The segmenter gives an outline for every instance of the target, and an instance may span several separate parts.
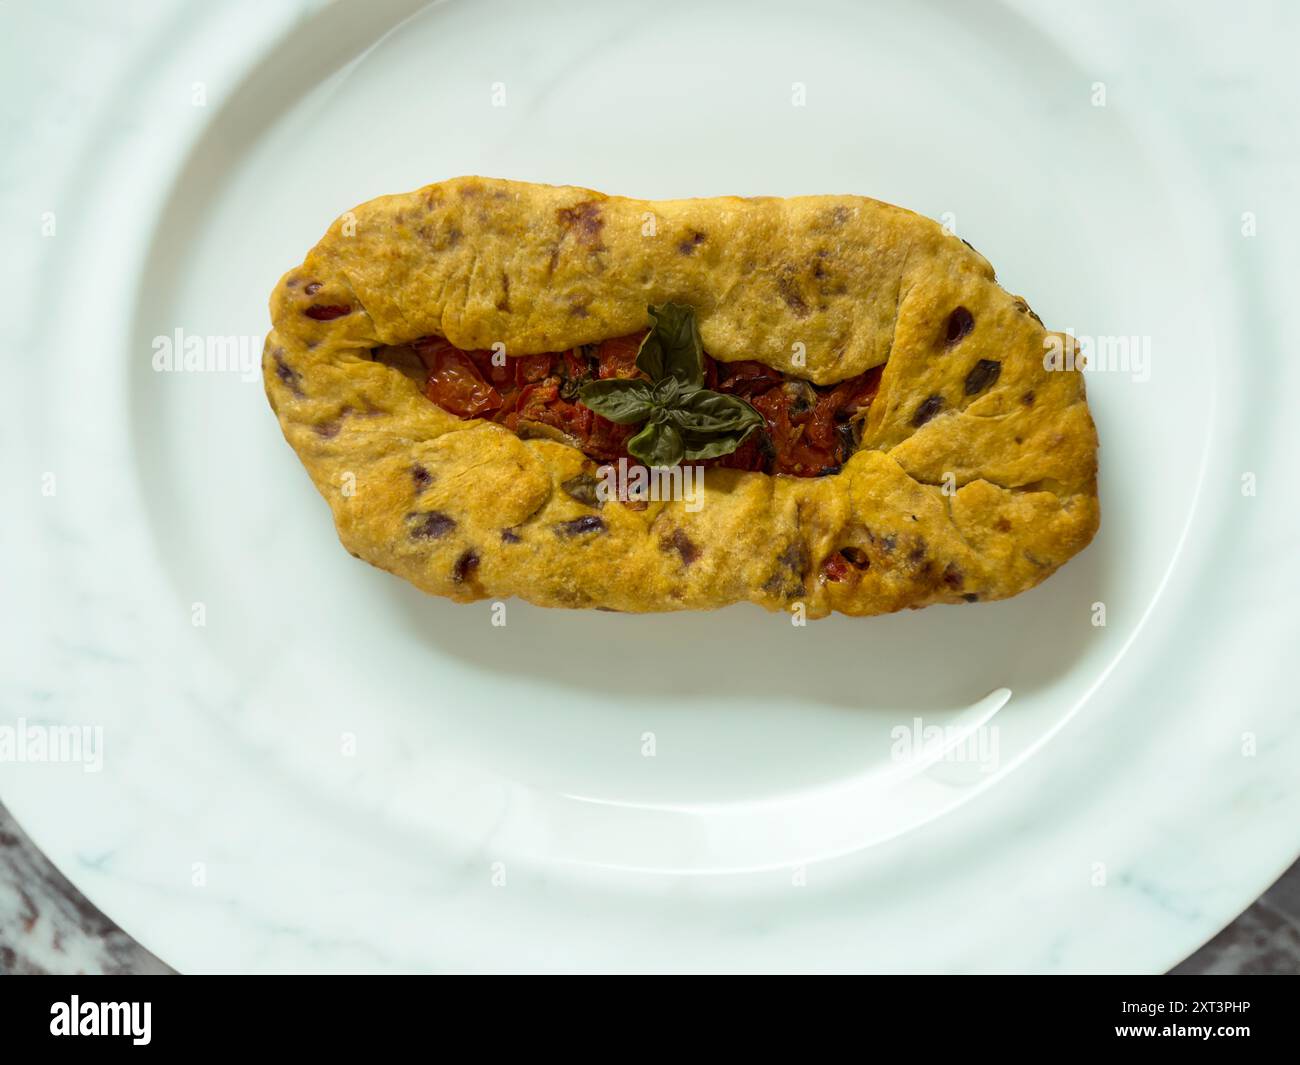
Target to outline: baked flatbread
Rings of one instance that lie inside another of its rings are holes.
[[[1097,529],[1096,437],[1080,372],[1044,368],[1049,336],[1070,351],[1071,339],[1048,334],[1024,300],[1000,289],[987,260],[932,221],[888,204],[854,196],[640,201],[574,188],[465,177],[370,201],[345,214],[274,290],[264,361],[266,391],[286,437],[331,508],[339,537],[350,552],[431,592],[464,602],[517,596],[540,605],[638,612],[712,608],[747,600],[769,609],[871,615],[912,607],[1008,598],[1035,585],[1088,544]],[[836,384],[877,371],[874,395],[858,416],[852,454],[806,477],[713,465],[701,473],[703,495],[693,501],[596,498],[590,487],[611,463],[586,454],[562,433],[524,438],[506,423],[458,415],[427,398],[418,342],[506,358],[572,351],[646,331],[652,306],[691,307],[705,351],[723,373],[733,364],[761,362],[818,398]]]

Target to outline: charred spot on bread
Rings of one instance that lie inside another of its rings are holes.
[[[343,304],[337,305],[327,305],[313,304],[305,309],[303,313],[309,318],[323,322],[330,321],[350,314],[352,309],[350,305]]]
[[[705,241],[706,237],[704,233],[697,231],[691,231],[688,236],[681,240],[678,245],[678,251],[681,256],[689,256],[693,254],[697,247]]]
[[[605,224],[599,202],[587,201],[557,210],[557,218],[563,230],[571,234],[583,245],[594,251],[603,249],[601,234]]]
[[[809,554],[807,546],[801,541],[795,541],[788,544],[775,561],[775,567],[764,586],[769,593],[786,600],[800,597],[806,594],[804,577],[809,565]]]
[[[433,510],[422,512],[414,512],[407,515],[408,531],[410,538],[416,540],[437,540],[443,538],[455,529],[457,524],[454,519],[442,511]]]
[[[971,312],[964,306],[957,306],[949,315],[946,322],[944,342],[946,347],[952,347],[961,341],[973,331],[974,325],[974,318]]]
[[[302,375],[290,366],[284,355],[283,349],[276,349],[273,353],[273,357],[276,367],[275,371],[277,378],[297,395],[302,395],[301,383]]]
[[[964,391],[966,396],[973,396],[986,390],[996,383],[1000,375],[1002,367],[1001,362],[988,359],[980,359],[971,370],[964,381]]]
[[[930,394],[917,408],[912,418],[911,424],[917,428],[921,427],[931,420],[939,413],[943,406],[943,397],[938,394]]]
[[[599,516],[589,515],[559,523],[555,527],[556,533],[563,537],[572,538],[594,533],[603,533],[607,531],[607,527],[604,521]]]
[[[670,534],[661,539],[661,550],[675,552],[680,558],[685,566],[691,566],[700,556],[701,550],[681,528],[674,528]]]
[[[480,558],[477,552],[472,549],[466,549],[457,559],[453,567],[452,578],[455,583],[463,583],[471,578],[480,565]]]
[[[561,489],[573,499],[597,509],[603,505],[603,501],[599,496],[597,490],[599,482],[595,476],[589,471],[584,471],[562,482]]]

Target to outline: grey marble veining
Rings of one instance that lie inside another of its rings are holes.
[[[1300,862],[1296,862],[1271,889],[1235,921],[1194,954],[1171,971],[1173,975],[1300,975]]]
[[[0,973],[7,975],[62,974],[166,974],[173,970],[139,945],[93,905],[41,854],[4,807],[0,804]]]

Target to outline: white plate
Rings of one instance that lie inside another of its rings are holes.
[[[1092,75],[1028,18],[993,6],[812,3],[733,6],[487,3],[393,3],[330,7],[297,20],[289,8],[213,12],[154,41],[156,60],[111,101],[140,127],[91,142],[75,182],[81,229],[45,282],[46,328],[59,362],[29,361],[34,470],[56,472],[58,492],[23,514],[38,563],[11,576],[43,609],[13,643],[29,718],[104,726],[104,772],[0,764],[0,794],[79,886],[145,944],[182,970],[509,968],[1160,969],[1218,928],[1296,854],[1297,825],[1226,819],[1226,798],[1267,782],[1259,801],[1295,808],[1282,773],[1296,748],[1282,708],[1245,707],[1268,670],[1228,679],[1216,659],[1197,655],[1189,595],[1233,595],[1220,570],[1253,514],[1237,486],[1244,445],[1262,466],[1270,427],[1253,413],[1251,384],[1218,356],[1239,341],[1237,293],[1212,275],[1222,250],[1186,222],[1207,212],[1173,139],[1135,109],[1092,106]],[[580,185],[637,196],[862,192],[953,222],[1052,327],[1149,342],[1150,374],[1094,373],[1088,389],[1102,440],[1103,530],[1092,547],[1039,589],[1006,603],[798,626],[751,608],[661,618],[550,612],[511,602],[506,627],[493,627],[489,608],[437,601],[350,558],[268,410],[257,378],[153,370],[154,337],[262,335],[269,291],[341,211],[364,199],[465,172]],[[1187,839],[1233,824],[1250,866],[1240,890],[1143,912],[1143,897],[1184,890],[1165,822],[1201,808]],[[939,725],[984,744],[980,761],[900,757],[900,733]],[[1263,733],[1264,756],[1242,758],[1242,732]],[[264,43],[252,52],[231,27],[252,24]],[[1229,681],[1239,706],[1205,701]]]

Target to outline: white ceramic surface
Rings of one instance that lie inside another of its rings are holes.
[[[1294,858],[1299,844],[1295,697],[1286,670],[1297,514],[1285,463],[1296,431],[1269,402],[1298,374],[1281,356],[1272,279],[1288,254],[1281,219],[1253,206],[1277,191],[1227,189],[1170,86],[1152,91],[1136,58],[1107,53],[1122,8],[1089,20],[1047,9],[961,4],[764,3],[727,7],[393,1],[311,9],[269,3],[150,12],[112,91],[87,103],[58,176],[9,198],[40,273],[14,282],[38,310],[15,355],[5,460],[21,500],[2,556],[19,623],[6,643],[4,719],[103,727],[104,768],[0,763],[0,797],[75,883],[143,943],[179,969],[1163,969],[1210,936]],[[492,627],[488,608],[435,601],[348,557],[253,381],[234,373],[156,373],[154,337],[261,335],[269,289],[344,208],[371,196],[471,171],[647,196],[862,191],[953,222],[1053,328],[1150,339],[1150,374],[1094,373],[1088,387],[1103,443],[1103,530],[1092,548],[1040,588],[1011,602],[799,627],[754,609],[641,619],[510,606],[505,628]],[[997,737],[996,757],[977,763],[898,758],[896,732],[917,721]],[[1178,53],[1176,23],[1143,28]],[[1241,213],[1261,214],[1258,236],[1241,236]]]

